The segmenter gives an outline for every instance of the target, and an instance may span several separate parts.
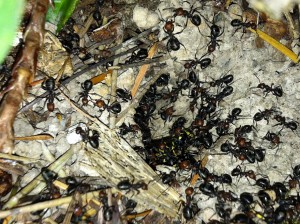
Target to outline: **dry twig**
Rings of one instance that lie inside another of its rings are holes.
[[[11,153],[14,147],[13,141],[14,139],[13,124],[20,105],[26,94],[28,85],[34,78],[36,72],[37,56],[43,42],[45,18],[50,1],[48,0],[38,0],[33,8],[31,19],[25,31],[24,38],[24,46],[21,51],[17,60],[16,61],[12,71],[12,78],[7,88],[0,94],[0,98],[4,97],[1,104],[0,109],[0,151],[7,153]]]

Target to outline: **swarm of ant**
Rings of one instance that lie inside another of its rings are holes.
[[[58,37],[63,46],[79,63],[96,68],[99,62],[105,70],[120,69],[119,80],[129,80],[138,65],[155,62],[149,76],[144,79],[137,96],[132,95],[131,86],[119,82],[113,93],[103,94],[99,89],[108,89],[109,80],[99,82],[92,76],[79,71],[78,76],[58,78],[46,77],[41,84],[42,94],[38,99],[42,101],[34,112],[27,112],[26,117],[33,126],[50,132],[57,137],[52,144],[42,146],[58,156],[65,152],[60,139],[71,139],[67,144],[78,146],[78,157],[69,164],[67,172],[60,170],[67,160],[61,160],[52,166],[36,164],[39,169],[36,179],[44,184],[40,194],[23,197],[23,190],[16,198],[22,203],[41,203],[65,198],[70,203],[65,212],[40,207],[30,213],[30,218],[22,217],[22,221],[30,219],[39,222],[50,220],[59,223],[121,223],[142,223],[159,222],[152,210],[163,211],[168,207],[170,213],[161,214],[167,224],[170,216],[175,223],[200,223],[207,224],[226,223],[298,223],[300,219],[300,198],[299,191],[300,171],[298,129],[298,107],[295,83],[297,70],[294,65],[269,48],[256,49],[253,35],[247,29],[263,29],[266,21],[258,22],[243,17],[243,12],[251,10],[240,1],[211,1],[163,1],[156,10],[160,23],[152,33],[157,38],[145,40],[146,36],[130,31],[126,39],[137,38],[131,43],[134,47],[119,56],[111,54],[115,46],[102,51],[90,44],[85,50],[80,41],[82,37],[75,32],[76,20],[70,19]],[[86,38],[96,32],[105,16],[103,6],[122,7],[103,1],[97,0],[91,14],[94,22],[87,27]],[[0,196],[6,196],[12,187],[12,178],[9,172],[3,172],[0,187]],[[159,41],[160,48],[158,58],[148,59],[149,43],[154,44]],[[91,181],[89,177],[78,177],[89,174],[98,165],[97,173],[102,175],[101,181]],[[13,198],[3,199],[3,208],[8,209]],[[112,117],[116,119],[116,129],[108,129]],[[167,199],[175,188],[176,201]],[[123,155],[114,150],[123,144],[124,148]],[[115,57],[121,58],[118,65],[113,64]],[[134,150],[136,155],[126,155],[130,151],[127,147]],[[60,123],[57,131],[50,123]],[[22,148],[24,143],[16,144],[16,149]],[[49,123],[39,124],[47,118]],[[240,11],[233,10],[238,4]],[[148,166],[138,164],[141,160]],[[111,135],[102,135],[105,130]],[[160,190],[154,191],[159,186],[164,186]],[[66,102],[73,107],[67,109]],[[129,174],[124,177],[121,172]],[[281,60],[273,60],[273,56]]]

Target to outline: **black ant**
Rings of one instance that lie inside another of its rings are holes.
[[[258,122],[256,121],[261,121],[263,119],[267,121],[267,125],[269,122],[269,120],[272,115],[277,112],[279,112],[275,110],[271,108],[272,109],[267,109],[263,111],[258,110],[260,111],[256,113],[253,118],[253,121]]]
[[[247,21],[246,19],[243,23],[243,21],[238,19],[234,19],[231,21],[231,25],[234,27],[237,27],[233,34],[233,36],[236,32],[242,28],[243,29],[243,33],[241,39],[246,31],[246,29],[250,28],[254,30],[256,30],[257,26],[254,22],[247,22]],[[241,18],[243,17],[241,16],[240,16]]]
[[[170,74],[161,74],[157,80],[156,80],[155,84],[160,87],[167,86],[169,82],[170,78]]]
[[[280,85],[273,88],[273,82],[270,87],[269,85],[268,85],[264,83],[261,83],[256,87],[262,89],[266,95],[267,97],[267,94],[271,92],[274,95],[278,97],[282,97],[283,93],[282,87]]]
[[[216,46],[220,47],[219,43],[217,43],[222,41],[217,39],[224,33],[224,29],[221,31],[220,27],[215,24],[215,17],[214,15],[212,25],[210,27],[211,32],[209,37],[210,39],[210,41],[207,46],[208,46],[208,53],[212,53],[216,48]]]
[[[126,179],[121,181],[117,184],[117,188],[120,190],[130,191],[131,190],[136,190],[139,194],[139,189],[146,190],[148,189],[148,185],[143,181],[140,181],[136,183],[130,182],[129,179]]]
[[[243,172],[241,166],[238,165],[237,167],[232,170],[231,175],[234,176],[239,176],[240,178],[244,176],[246,177],[249,182],[248,177],[254,180],[256,180],[256,176],[253,170],[250,170],[246,171],[246,166]]]
[[[139,125],[133,125],[131,124],[127,125],[124,123],[122,123],[119,128],[120,130],[119,134],[123,136],[124,135],[128,134],[130,132],[135,133],[139,130],[141,129],[137,126]]]
[[[61,195],[58,188],[53,185],[53,181],[57,179],[58,176],[57,173],[45,167],[44,166],[41,170],[41,174],[45,182],[50,193],[50,197],[56,199],[61,197]]]
[[[274,85],[272,82],[271,86],[268,85],[264,83],[261,83],[259,78],[255,75],[256,77],[259,81],[260,82],[257,87],[253,87],[253,88],[257,88],[262,89],[264,93],[266,93],[265,97],[266,96],[270,93],[270,92],[277,97],[282,97],[283,93],[283,91],[281,85],[275,86],[273,89],[273,85]]]
[[[170,49],[174,51],[178,51],[180,49],[180,45],[184,47],[186,51],[186,48],[185,47],[175,36],[175,34],[178,34],[182,32],[181,30],[180,32],[178,32],[174,34],[172,33],[167,35],[169,36],[166,37],[162,39],[164,40],[168,38],[169,38],[169,39],[167,43],[167,49],[169,53],[170,51]]]
[[[277,122],[280,122],[277,124],[273,126],[275,126],[282,125],[282,129],[278,132],[280,133],[284,128],[288,128],[292,130],[293,131],[295,131],[297,128],[297,122],[295,121],[288,121],[287,123],[286,119],[287,118],[279,115],[275,115],[274,118]]]
[[[264,139],[271,142],[271,143],[275,145],[279,145],[280,142],[281,144],[279,135],[276,134],[268,131],[266,135],[265,135],[263,139]]]
[[[109,206],[108,201],[108,197],[105,191],[100,191],[99,194],[100,202],[101,202],[103,206],[102,211],[103,209],[103,217],[106,222],[107,220],[107,222],[112,220],[113,218],[113,216],[114,206]]]
[[[117,114],[121,112],[121,106],[119,102],[115,102],[110,105],[106,104],[104,100],[98,99],[97,101],[96,99],[95,106],[96,106],[101,109],[100,110],[101,114],[106,108],[108,110],[106,111],[113,113],[113,114]]]
[[[53,112],[55,108],[54,99],[54,98],[58,100],[58,101],[62,101],[61,100],[57,98],[55,91],[56,90],[55,85],[55,80],[52,76],[44,81],[43,82],[41,86],[42,88],[43,89],[48,92],[47,97],[46,95],[47,108],[49,112]]]
[[[92,131],[92,135],[90,137],[89,128],[88,130],[84,130],[82,127],[78,126],[77,128],[76,126],[76,134],[79,134],[82,138],[83,142],[89,142],[89,143],[93,148],[97,149],[99,146],[99,133],[95,130]]]
[[[173,116],[173,114],[175,111],[172,105],[171,107],[169,107],[166,109],[160,112],[161,117],[165,122],[167,121],[171,121],[171,120]]]
[[[201,19],[200,14],[203,17],[197,10],[197,8],[193,8],[193,6],[191,6],[190,11],[185,10],[181,7],[174,10],[174,18],[176,18],[178,16],[182,16],[187,18],[187,20],[185,26],[186,28],[188,20],[189,18],[192,23],[197,27],[201,25]],[[187,1],[183,1],[190,5],[192,5]]]
[[[123,100],[123,102],[127,102],[132,100],[132,96],[130,92],[129,91],[125,89],[117,88],[116,91],[117,96]]]
[[[233,92],[233,87],[228,85],[229,86],[227,86],[223,89],[222,89],[220,93],[218,93],[215,97],[217,101],[221,101],[222,100],[226,97],[232,94]]]
[[[222,86],[223,84],[228,85],[232,82],[234,78],[233,75],[227,75],[223,77],[221,77],[221,78],[209,83],[211,87]]]
[[[68,186],[67,190],[67,194],[70,195],[76,191],[77,192],[82,193],[80,194],[86,193],[91,190],[91,185],[86,183],[78,182],[75,177],[69,176],[67,178],[66,176],[65,182]]]
[[[293,175],[289,175],[290,179],[291,178],[288,182],[290,188],[293,189],[291,188],[296,188],[298,183],[299,187],[300,185],[300,165],[296,165],[293,169]]]
[[[176,33],[172,33],[174,32],[174,25],[175,21],[171,20],[168,20],[166,21],[162,19],[165,23],[164,27],[163,28],[164,32],[168,35],[162,39],[162,41],[167,40],[165,39],[169,38],[167,42],[167,49],[169,53],[170,51],[170,49],[174,51],[178,51],[180,49],[180,45],[184,47],[186,51],[186,49],[185,46],[174,36],[177,34],[179,34],[184,31],[182,30]]]
[[[138,53],[133,52],[131,56],[128,60],[125,61],[125,64],[131,64],[135,62],[138,62],[142,60],[147,58],[148,56],[148,50],[144,48],[140,48],[142,49],[138,49],[140,50],[136,52]]]
[[[187,60],[189,61],[185,63],[184,66],[185,69],[195,69],[197,65],[200,65],[201,69],[205,69],[206,68],[211,64],[211,59],[209,58],[203,58],[207,55],[206,54],[204,55],[199,59],[198,60],[195,53],[195,60]]]
[[[184,206],[182,211],[183,217],[187,220],[191,220],[195,215],[195,214],[199,212],[199,208],[198,208],[197,204],[192,202],[192,196],[194,192],[194,188],[190,187],[189,187],[185,189],[186,198],[186,202],[182,201],[181,201]]]
[[[232,123],[234,122],[232,121],[238,120],[238,116],[241,114],[242,110],[241,108],[234,108],[231,112],[226,119],[227,122]]]
[[[89,103],[88,102],[89,92],[92,90],[93,86],[93,82],[90,80],[85,80],[81,85],[81,86],[83,90],[83,91],[79,93],[79,97],[78,101],[79,101],[81,97],[82,99],[82,105],[85,106]]]

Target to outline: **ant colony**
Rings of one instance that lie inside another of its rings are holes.
[[[78,63],[73,75],[60,80],[49,77],[40,85],[39,111],[25,113],[34,133],[36,128],[55,137],[41,146],[57,157],[63,154],[66,148],[74,150],[72,161],[66,162],[64,178],[58,168],[52,170],[48,163],[39,168],[40,178],[45,183],[44,196],[37,197],[37,202],[69,196],[76,200],[72,212],[72,222],[111,223],[122,220],[128,223],[155,223],[153,212],[160,212],[166,222],[169,216],[176,223],[200,223],[207,224],[226,223],[300,223],[300,196],[299,192],[300,166],[299,110],[300,106],[298,66],[280,51],[286,46],[298,54],[299,42],[291,32],[289,19],[299,16],[299,10],[293,9],[292,17],[284,18],[276,22],[267,16],[256,13],[246,1],[238,0],[172,1],[164,0],[149,9],[138,6],[132,10],[139,10],[146,22],[150,14],[158,22],[149,29],[135,21],[127,21],[132,15],[119,18],[106,17],[123,6],[113,1],[96,1],[90,14],[92,21],[83,37],[77,33],[87,22],[82,20],[79,11],[74,19],[70,19],[57,37],[72,59]],[[77,193],[84,194],[98,189],[96,202],[83,206],[85,202],[77,198]],[[100,43],[95,39],[101,27],[113,37]],[[41,154],[39,145],[32,148],[32,155],[23,155],[30,158]],[[272,37],[273,46],[258,36],[260,32]],[[29,147],[28,142],[17,142],[16,151]],[[121,29],[123,37],[122,44],[116,42]],[[59,180],[66,185],[64,191],[57,186]],[[87,181],[93,176],[101,177],[101,181]],[[90,207],[96,210],[97,215],[88,215]],[[286,28],[284,33],[276,32],[278,26]],[[44,211],[38,214],[41,218],[48,212]],[[101,23],[108,19],[108,23],[103,28]],[[131,8],[125,4],[124,13]],[[132,22],[138,26],[132,30]],[[22,123],[18,119],[16,127]]]

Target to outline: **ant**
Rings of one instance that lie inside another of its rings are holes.
[[[193,8],[193,6],[191,6],[190,11],[185,10],[181,7],[174,10],[174,19],[178,16],[182,16],[187,18],[185,26],[186,28],[188,20],[189,18],[192,23],[193,24],[198,27],[199,26],[200,26],[202,21],[200,16],[202,16],[204,18],[197,10],[197,8]],[[190,5],[192,5],[187,1],[183,1]]]
[[[238,120],[238,116],[241,114],[242,110],[241,108],[234,108],[231,112],[226,119],[226,122],[233,123],[233,121]]]
[[[131,56],[128,60],[125,61],[125,64],[131,64],[135,62],[138,62],[142,60],[147,58],[148,56],[148,50],[144,48],[141,48],[137,53],[133,52]]]
[[[79,182],[74,177],[70,176],[68,176],[65,181],[65,182],[68,186],[67,190],[67,194],[70,195],[75,191],[81,193],[81,194],[90,191],[90,187],[91,188],[90,184]]]
[[[229,74],[229,75],[224,76],[219,79],[216,80],[212,82],[209,82],[210,86],[212,87],[221,86],[221,88],[223,84],[228,85],[232,82],[234,78],[233,75]]]
[[[116,91],[117,96],[123,100],[123,102],[127,102],[132,100],[132,96],[130,92],[129,91],[125,89],[117,88]]]
[[[120,133],[119,134],[123,136],[124,135],[128,134],[130,132],[136,133],[136,132],[141,129],[137,126],[139,125],[133,125],[131,124],[127,125],[124,123],[122,123],[119,128],[120,129]]]
[[[194,189],[193,187],[189,187],[185,189],[186,198],[186,202],[185,202],[182,200],[180,201],[183,206],[182,212],[183,216],[187,221],[192,219],[199,211],[197,204],[192,202],[192,194],[194,193]]]
[[[45,167],[44,166],[41,170],[41,174],[46,184],[51,196],[49,197],[56,199],[61,197],[61,195],[58,188],[57,187],[53,185],[53,181],[57,179],[58,175],[57,173]]]
[[[47,104],[47,108],[49,112],[53,112],[55,108],[54,99],[55,97],[58,101],[62,101],[61,100],[57,98],[55,91],[56,90],[55,85],[55,80],[52,76],[44,81],[43,82],[41,86],[43,90],[47,91],[48,93],[46,97],[46,102],[48,102]]]
[[[119,102],[115,102],[110,105],[106,104],[104,100],[98,99],[97,101],[96,99],[95,106],[98,106],[96,107],[100,108],[100,113],[101,113],[106,109],[108,110],[106,111],[113,113],[113,114],[117,114],[121,112],[121,106]]]
[[[277,97],[282,97],[283,93],[283,91],[281,85],[275,86],[273,89],[273,85],[274,85],[272,82],[271,86],[268,85],[264,83],[261,83],[260,80],[257,75],[254,74],[259,81],[260,82],[257,87],[253,87],[253,88],[257,88],[262,89],[265,94],[266,92],[265,98],[270,92]]]
[[[189,61],[185,63],[184,66],[185,69],[195,69],[197,65],[200,65],[201,69],[204,69],[208,67],[211,63],[211,59],[209,58],[203,58],[207,55],[206,54],[204,55],[199,59],[198,60],[195,53],[195,60],[187,60]]]
[[[139,189],[146,190],[148,189],[148,185],[143,181],[140,181],[136,183],[130,182],[129,179],[126,179],[121,181],[117,184],[117,188],[122,191],[123,190],[128,191],[132,190],[136,190],[139,194]]]
[[[88,103],[89,92],[92,90],[93,86],[93,82],[90,80],[85,80],[81,85],[81,86],[83,90],[79,95],[80,96],[78,100],[79,102],[80,98],[82,98],[82,102],[83,106],[86,106]]]
[[[234,35],[238,30],[242,28],[243,29],[243,33],[241,37],[242,38],[244,34],[245,32],[246,34],[246,29],[250,28],[254,30],[256,30],[257,26],[254,22],[247,22],[247,18],[243,23],[243,21],[238,19],[234,19],[231,21],[231,25],[234,27],[237,27],[233,34]],[[241,16],[240,16],[241,18],[243,17]]]
[[[232,182],[232,179],[230,175],[228,174],[221,174],[220,176],[212,173],[211,172],[208,176],[207,180],[205,181],[210,181],[217,182],[223,185],[224,184],[229,184],[229,186]]]
[[[76,134],[79,134],[82,138],[83,142],[89,142],[89,143],[93,148],[97,149],[99,146],[99,133],[95,130],[92,131],[92,136],[89,135],[89,129],[85,130],[83,130],[83,128],[79,126],[77,127],[76,128]]]
[[[211,53],[215,51],[217,45],[219,48],[220,46],[218,42],[223,42],[220,40],[218,40],[218,36],[219,37],[224,33],[224,29],[221,31],[220,27],[215,24],[215,16],[214,14],[212,25],[210,27],[211,32],[209,37],[210,39],[210,41],[207,46],[208,46],[208,53]]]
[[[171,120],[173,116],[173,114],[175,111],[172,105],[171,107],[169,107],[166,109],[160,112],[161,117],[165,122],[167,121],[171,121]]]
[[[220,93],[219,93],[215,96],[217,101],[221,101],[222,100],[226,97],[232,94],[233,92],[233,87],[228,85],[229,86],[227,86],[223,89],[222,89]]]
[[[295,188],[297,187],[297,183],[299,187],[300,185],[300,165],[296,165],[293,169],[293,175],[289,175],[290,179],[291,178],[288,182],[288,186],[289,184],[290,189]]]
[[[109,206],[108,201],[108,197],[105,191],[100,191],[99,194],[100,202],[101,202],[103,206],[102,211],[103,209],[103,217],[105,221],[111,221],[113,217],[114,206]]]
[[[253,121],[261,121],[263,119],[267,121],[267,124],[269,124],[269,120],[272,115],[277,112],[279,112],[275,110],[271,108],[272,109],[267,109],[263,111],[258,110],[260,111],[256,113],[253,118]]]
[[[267,134],[262,138],[264,139],[271,142],[273,144],[278,146],[279,148],[279,143],[281,143],[280,141],[280,137],[276,134],[268,131]],[[277,153],[278,149],[277,150],[275,154]]]
[[[164,184],[166,184],[170,186],[177,185],[178,185],[178,183],[176,179],[176,173],[175,171],[171,171],[168,175],[168,173],[163,173],[161,177],[163,185]]]
[[[162,39],[162,41],[167,40],[165,39],[169,38],[167,42],[167,49],[169,53],[170,51],[170,49],[174,51],[178,51],[180,48],[180,46],[183,46],[185,49],[186,50],[185,46],[174,36],[177,34],[178,34],[182,33],[184,29],[176,33],[172,33],[174,32],[174,25],[175,21],[171,20],[164,21],[166,20],[163,19],[161,20],[165,22],[165,24],[163,28],[164,32],[168,35]],[[160,10],[159,11],[160,13]]]
[[[253,170],[250,170],[246,171],[246,166],[243,172],[242,169],[240,165],[237,166],[237,167],[232,170],[231,175],[234,176],[239,176],[240,178],[244,176],[247,178],[248,182],[249,182],[249,181],[248,177],[254,180],[256,180],[256,176]]]
[[[169,82],[170,78],[170,74],[161,74],[157,80],[156,80],[155,84],[160,87],[167,86]]]
[[[278,132],[280,133],[284,128],[288,128],[292,130],[294,132],[297,128],[297,122],[295,121],[291,121],[287,122],[286,119],[287,118],[279,115],[275,115],[274,118],[274,119],[280,123],[277,124],[273,126],[275,126],[282,125],[282,129]]]

